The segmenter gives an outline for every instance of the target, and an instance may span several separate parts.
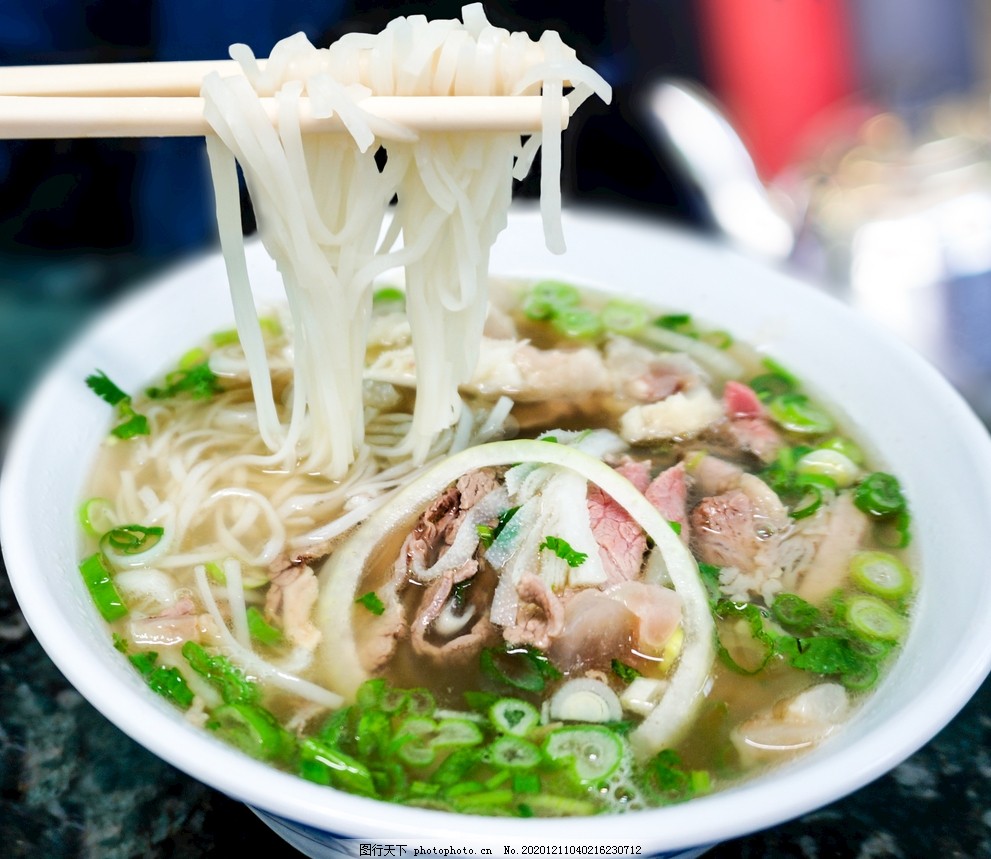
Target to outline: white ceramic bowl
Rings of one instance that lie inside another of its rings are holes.
[[[991,582],[984,565],[991,552],[991,444],[984,428],[946,382],[909,349],[844,306],[804,284],[706,242],[648,223],[588,212],[567,212],[564,226],[570,252],[559,258],[546,253],[536,213],[516,212],[492,255],[494,273],[560,276],[650,299],[726,328],[785,364],[846,418],[857,437],[901,479],[912,505],[922,584],[911,631],[898,660],[875,695],[842,732],[801,760],[736,788],[680,805],[616,817],[557,820],[475,818],[383,804],[334,791],[270,769],[187,725],[179,713],[150,690],[116,650],[78,575],[76,509],[94,453],[107,427],[108,410],[82,383],[87,374],[100,367],[126,389],[136,389],[169,366],[191,343],[233,323],[222,260],[216,255],[182,268],[109,311],[57,362],[29,401],[11,440],[0,490],[0,536],[8,571],[22,610],[42,645],[63,673],[104,715],[141,744],[188,774],[256,808],[274,828],[311,856],[337,855],[330,833],[394,844],[432,838],[443,844],[636,845],[643,854],[695,855],[706,845],[774,825],[835,800],[885,773],[926,743],[955,715],[987,675],[991,661]],[[255,245],[249,252],[257,290],[262,301],[280,296],[273,265]]]

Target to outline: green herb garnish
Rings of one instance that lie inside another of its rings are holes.
[[[146,390],[147,396],[153,399],[166,399],[185,393],[197,399],[207,399],[223,391],[218,378],[210,368],[207,360],[204,358],[197,363],[192,363],[187,366],[180,365],[179,369],[167,374],[162,387],[151,387]]]
[[[140,435],[146,435],[150,433],[148,422],[146,417],[134,411],[131,402],[131,397],[121,389],[101,370],[97,371],[86,378],[85,383],[98,396],[110,405],[116,407],[119,423],[111,429],[111,434],[120,439],[127,439]]]
[[[356,599],[355,602],[363,606],[374,615],[382,615],[385,610],[385,605],[374,591],[369,591]]]
[[[539,546],[538,550],[548,549],[567,563],[569,567],[575,568],[584,563],[587,558],[587,554],[578,551],[572,548],[568,542],[562,538],[554,536],[547,536]]]
[[[636,678],[641,676],[641,672],[617,659],[612,659],[611,664],[611,668],[614,674],[627,684],[632,683]]]

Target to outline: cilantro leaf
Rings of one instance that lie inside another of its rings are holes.
[[[568,564],[568,566],[574,568],[579,566],[588,558],[587,554],[578,551],[572,548],[568,542],[562,538],[554,536],[547,536],[537,549],[539,550],[548,549]]]
[[[641,672],[617,659],[611,660],[611,669],[623,682],[628,684],[633,682],[636,678],[641,676]]]
[[[116,407],[120,422],[111,430],[111,434],[120,439],[128,439],[136,436],[151,434],[147,418],[134,410],[131,404],[131,397],[118,386],[100,369],[85,379],[86,385],[103,400],[109,404]]]
[[[131,398],[122,390],[101,370],[98,370],[86,378],[85,382],[88,387],[102,399],[112,406],[115,406],[124,401]]]

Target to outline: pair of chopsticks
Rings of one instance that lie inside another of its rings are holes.
[[[241,73],[235,60],[215,61],[163,62],[0,67],[0,139],[178,137],[203,136],[210,130],[203,117],[204,101],[198,96],[203,76],[217,70],[223,77]],[[400,97],[371,96],[360,103],[365,111],[418,132],[480,131],[532,133],[541,129],[541,96],[422,96]],[[306,99],[299,105],[303,131],[341,131],[345,128],[337,117],[314,119]],[[261,99],[273,123],[278,113],[274,99]],[[562,128],[568,124],[567,103],[562,98]]]

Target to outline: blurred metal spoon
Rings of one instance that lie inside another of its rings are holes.
[[[662,144],[672,153],[690,181],[694,183],[708,208],[715,227],[732,243],[742,250],[772,261],[785,261],[795,248],[798,225],[761,181],[751,156],[735,129],[720,109],[701,87],[686,81],[664,79],[647,89],[644,102],[645,119]]]

